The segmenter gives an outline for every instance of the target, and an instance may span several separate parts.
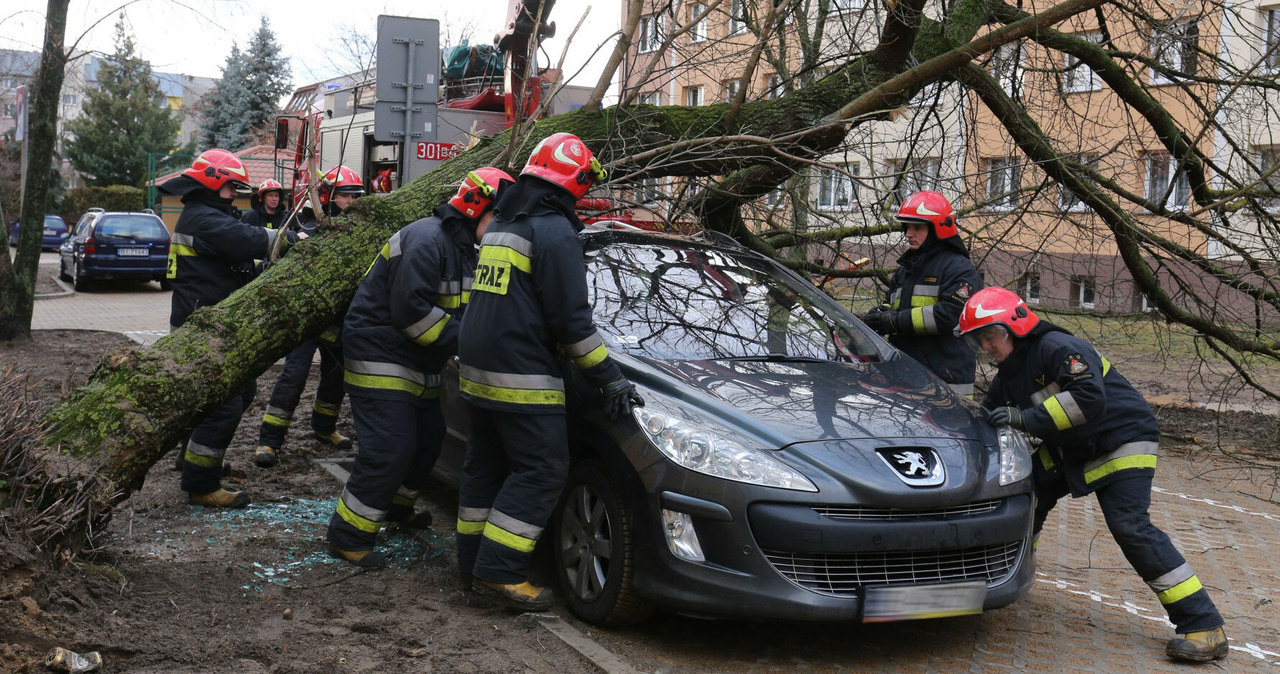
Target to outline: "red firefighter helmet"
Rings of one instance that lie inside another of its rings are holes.
[[[488,209],[501,186],[503,181],[514,182],[510,175],[499,169],[488,167],[483,167],[469,173],[462,182],[455,196],[450,199],[449,204],[457,209],[470,219],[477,219]]]
[[[326,206],[329,202],[331,194],[346,194],[361,195],[365,193],[363,181],[355,171],[348,167],[340,165],[329,170],[322,178],[318,191],[321,204]]]
[[[183,174],[192,178],[214,192],[218,192],[224,184],[230,183],[238,192],[248,192],[251,188],[248,182],[248,173],[242,161],[233,153],[220,149],[210,149],[200,154],[189,169],[184,170]]]
[[[282,184],[272,179],[266,179],[257,187],[257,193],[260,198],[270,191],[278,191],[283,199],[285,190]]]
[[[1013,336],[1024,337],[1039,323],[1039,318],[1016,293],[1001,287],[988,287],[973,294],[966,303],[960,316],[956,330],[956,335],[963,335],[991,325],[1003,325]]]
[[[944,195],[935,191],[924,190],[914,193],[902,204],[895,218],[898,222],[905,223],[913,222],[930,224],[938,240],[958,235],[958,231],[954,217],[954,209]]]
[[[542,140],[533,151],[521,173],[531,175],[553,183],[566,189],[577,199],[581,199],[595,181],[605,179],[607,174],[593,154],[578,137],[572,134],[562,132],[553,134]]]

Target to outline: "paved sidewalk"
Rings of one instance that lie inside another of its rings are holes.
[[[35,301],[31,326],[33,330],[50,329],[78,329],[120,332],[143,344],[151,344],[169,332],[170,292],[159,290],[159,283],[103,282],[85,292],[75,293],[67,284],[60,282],[66,292],[55,295],[39,295]],[[52,253],[42,253],[39,274],[57,276],[57,255]]]

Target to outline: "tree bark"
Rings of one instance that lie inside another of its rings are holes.
[[[50,210],[49,187],[57,128],[57,116],[67,57],[64,44],[69,0],[49,0],[47,6],[45,37],[40,64],[35,80],[28,115],[28,150],[19,241],[16,255],[11,266],[8,255],[0,255],[0,340],[6,341],[29,336],[34,302],[34,291],[43,234],[43,217]]]

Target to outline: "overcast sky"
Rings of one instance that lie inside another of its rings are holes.
[[[297,86],[352,71],[358,60],[342,44],[342,37],[354,33],[374,40],[378,14],[439,19],[442,48],[458,36],[471,35],[471,43],[490,43],[494,34],[503,28],[510,0],[311,0],[306,2],[255,0],[71,0],[66,40],[85,50],[108,54],[114,50],[114,27],[120,10],[133,34],[138,54],[151,62],[154,70],[217,78],[234,43],[244,48],[264,15],[291,64],[293,84]],[[589,6],[591,10],[564,58],[566,75],[586,66],[574,84],[593,86],[607,54],[592,55],[593,50],[619,27],[620,0],[558,0],[550,18],[557,23],[557,36],[543,43],[550,67],[559,61],[570,33]],[[0,48],[40,51],[46,3],[42,0],[4,0],[0,9]]]

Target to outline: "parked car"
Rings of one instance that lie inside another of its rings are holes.
[[[43,237],[41,246],[42,250],[57,250],[62,242],[63,236],[67,231],[67,226],[61,217],[57,215],[45,215],[43,221]],[[20,222],[16,221],[11,224],[8,237],[10,246],[17,247],[20,229]]]
[[[616,423],[603,413],[603,399],[570,364],[565,371],[573,468],[543,540],[552,550],[561,593],[574,615],[600,627],[642,621],[654,608],[698,616],[811,621],[858,620],[870,622],[970,614],[1011,604],[1033,581],[1031,460],[1026,438],[1018,430],[988,427],[976,406],[869,329],[831,298],[776,262],[740,247],[698,239],[634,231],[588,229],[582,236],[594,318],[611,353],[648,403]],[[445,410],[449,433],[434,473],[446,483],[458,483],[465,452],[467,409],[458,397],[456,368],[446,368]]]
[[[108,212],[101,209],[90,209],[77,223],[74,229],[62,242],[60,248],[60,277],[73,282],[77,291],[85,290],[92,279],[126,279],[158,281],[163,289],[168,290],[170,284],[166,277],[169,246],[169,232],[161,219],[152,212]]]

